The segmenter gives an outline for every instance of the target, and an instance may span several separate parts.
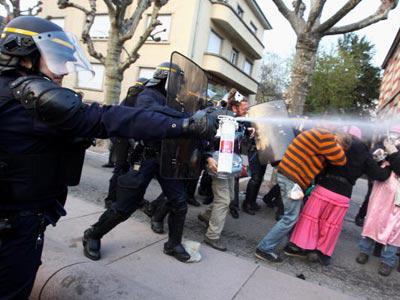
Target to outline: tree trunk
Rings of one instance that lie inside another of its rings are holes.
[[[318,47],[321,38],[308,34],[299,34],[297,41],[295,57],[293,63],[291,73],[291,82],[288,91],[287,101],[289,105],[289,113],[292,115],[303,115],[305,101],[309,91],[311,81],[311,77],[313,74],[315,66]]]
[[[107,54],[105,60],[105,87],[106,91],[105,93],[104,104],[117,104],[120,99],[121,89],[121,85],[123,78],[123,73],[119,70],[119,65],[121,61],[121,56],[123,47],[118,38],[118,28],[111,28],[109,38],[107,50]]]

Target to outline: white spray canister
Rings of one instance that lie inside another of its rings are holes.
[[[227,173],[227,175],[232,173],[233,162],[234,150],[235,136],[235,132],[237,128],[237,123],[234,118],[235,117],[229,116],[224,115],[219,117],[220,121],[219,132],[220,136],[220,140],[218,160],[218,174],[222,175]]]

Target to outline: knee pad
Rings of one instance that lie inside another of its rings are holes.
[[[119,211],[115,210],[116,218],[120,219],[121,221],[122,222],[128,219],[131,215],[131,214],[121,211]]]
[[[137,171],[129,171],[129,172],[122,176],[118,177],[118,187],[122,189],[136,189],[142,186],[145,180],[144,179],[143,175],[141,174]]]
[[[188,210],[188,206],[186,201],[171,201],[170,204],[170,209],[171,213],[178,215],[186,215],[186,214]]]

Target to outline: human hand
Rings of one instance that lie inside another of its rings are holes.
[[[187,136],[191,137],[195,136],[203,138],[210,140],[213,139],[217,131],[219,124],[218,116],[225,113],[222,109],[211,107],[198,111],[193,115],[189,118],[183,120],[183,133]]]
[[[380,148],[376,150],[372,153],[373,158],[376,162],[380,162],[384,160],[386,156],[386,154],[384,150]]]
[[[390,141],[389,139],[385,139],[383,142],[383,144],[387,153],[390,155],[391,154],[398,152],[398,151],[394,143],[395,142]]]
[[[213,173],[217,173],[218,169],[217,161],[210,157],[207,160],[207,166],[209,170]]]

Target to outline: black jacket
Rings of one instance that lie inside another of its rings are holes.
[[[365,174],[372,180],[384,181],[389,178],[392,170],[396,172],[400,170],[400,155],[397,153],[391,155],[387,158],[391,165],[383,168],[379,166],[377,162],[375,162],[367,146],[363,142],[356,138],[353,138],[351,146],[346,152],[347,164],[343,167],[330,165],[326,168],[325,172],[318,177],[317,184],[329,190],[350,198],[352,193],[352,189],[358,178]]]

